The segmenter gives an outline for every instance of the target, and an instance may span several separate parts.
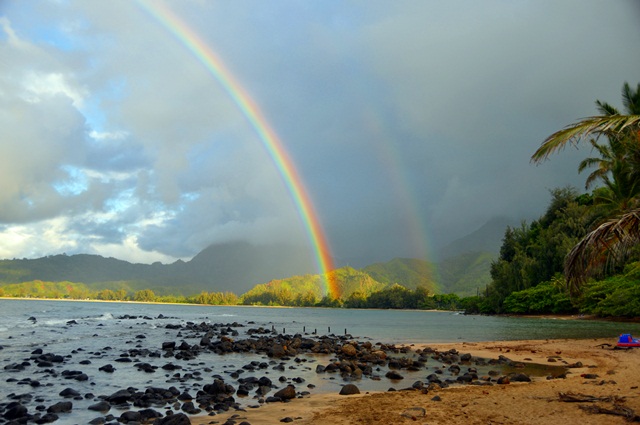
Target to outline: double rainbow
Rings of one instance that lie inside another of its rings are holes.
[[[159,22],[164,27],[201,62],[210,73],[222,86],[254,129],[282,177],[285,184],[299,213],[314,251],[315,258],[327,295],[337,298],[340,294],[336,281],[333,277],[333,264],[327,239],[325,235],[312,202],[300,176],[293,162],[278,137],[265,118],[258,106],[240,84],[226,68],[221,60],[205,42],[176,14],[160,1],[139,0],[138,4]]]

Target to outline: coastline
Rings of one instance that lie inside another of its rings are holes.
[[[228,419],[248,422],[254,425],[278,423],[289,416],[295,424],[407,423],[444,424],[549,424],[560,421],[565,425],[591,424],[604,425],[628,423],[624,416],[587,411],[614,411],[640,414],[640,392],[637,378],[640,374],[640,349],[614,349],[615,339],[593,339],[533,340],[428,344],[432,348],[444,351],[452,349],[480,357],[495,358],[502,355],[514,361],[542,364],[581,364],[582,367],[572,368],[565,379],[537,379],[532,382],[485,386],[475,385],[432,390],[425,394],[419,391],[372,392],[353,396],[341,396],[337,394],[319,394],[285,403],[272,403],[254,410],[230,412],[213,416],[197,416],[191,418],[193,424],[223,423]],[[560,394],[587,395],[598,401],[582,402],[561,402]],[[426,344],[414,344],[413,349],[424,348]],[[421,409],[426,412],[421,417]]]

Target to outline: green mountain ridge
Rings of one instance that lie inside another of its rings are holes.
[[[13,284],[37,281],[82,283],[91,291],[105,290],[134,292],[148,288],[158,295],[192,295],[201,292],[231,292],[251,298],[275,302],[278,297],[300,297],[301,303],[312,298],[320,299],[327,293],[324,280],[320,275],[308,273],[294,273],[286,277],[287,270],[296,270],[277,259],[284,254],[291,263],[291,250],[268,249],[269,255],[261,256],[266,250],[239,243],[225,246],[226,250],[218,246],[205,249],[189,262],[179,261],[172,264],[134,264],[121,260],[86,254],[49,256],[37,259],[0,260],[0,288]],[[474,295],[488,283],[492,253],[466,253],[437,264],[418,259],[396,258],[384,263],[376,263],[359,270],[347,266],[332,271],[333,281],[341,298],[345,299],[353,294],[368,295],[397,284],[411,290],[421,287],[433,294],[454,293],[462,296]],[[267,283],[258,276],[273,276]],[[269,267],[265,267],[271,261],[275,262]],[[238,258],[247,253],[246,257]]]

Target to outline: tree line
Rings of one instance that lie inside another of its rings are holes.
[[[471,303],[470,311],[485,313],[581,313],[605,316],[640,316],[640,261],[640,83],[635,89],[625,82],[622,90],[623,112],[605,102],[595,101],[599,115],[583,119],[549,136],[532,156],[532,161],[537,164],[567,146],[587,142],[596,156],[586,158],[579,164],[578,172],[590,171],[584,187],[590,192],[580,193],[574,188],[554,189],[549,207],[540,219],[506,230],[498,259],[492,263],[491,274],[492,280],[482,295]]]

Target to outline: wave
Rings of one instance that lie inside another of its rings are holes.
[[[107,312],[108,313],[104,313],[100,316],[95,317],[91,317],[87,318],[87,320],[102,321],[114,320],[114,316],[111,313]]]

